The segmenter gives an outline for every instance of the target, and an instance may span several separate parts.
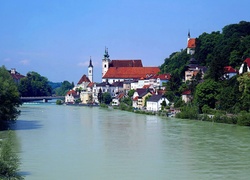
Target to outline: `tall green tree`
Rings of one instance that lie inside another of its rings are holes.
[[[18,180],[25,179],[20,175],[18,173],[20,162],[19,158],[13,149],[12,136],[11,131],[9,134],[9,137],[0,142],[0,179],[12,180]]]
[[[98,98],[97,96],[99,103],[101,103],[103,102],[103,93],[101,88],[99,88],[98,94]]]
[[[195,93],[194,101],[198,106],[200,110],[201,110],[204,105],[206,105],[210,107],[211,108],[215,108],[216,103],[218,99],[219,89],[219,83],[211,79],[208,79],[202,83],[197,85]]]
[[[16,85],[13,80],[11,76],[4,66],[3,66],[1,67],[0,68],[0,123],[2,124],[7,121],[16,119],[20,113],[20,112],[18,109],[18,108],[21,104],[21,102],[18,90]]]
[[[52,95],[52,89],[47,78],[42,76],[36,72],[32,72],[34,71],[27,73],[27,76],[24,78],[22,78],[18,87],[21,96],[48,96]]]
[[[218,98],[218,103],[217,108],[228,112],[233,113],[238,110],[239,106],[240,105],[238,105],[241,94],[239,91],[239,83],[236,76],[235,76],[230,79],[222,82],[221,81],[221,86],[222,84]]]
[[[110,94],[111,93],[105,92],[103,94],[103,102],[106,104],[110,104],[111,100],[112,102],[112,98]]]
[[[250,72],[247,72],[245,73],[237,78],[237,79],[239,83],[239,91],[242,93],[240,101],[241,101],[241,109],[244,110],[248,111],[249,113],[250,109]]]

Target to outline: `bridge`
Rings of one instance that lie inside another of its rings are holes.
[[[22,97],[20,98],[22,102],[26,102],[39,101],[48,102],[49,100],[58,99],[63,99],[66,97],[64,96],[39,96],[39,97],[37,96],[35,97]]]

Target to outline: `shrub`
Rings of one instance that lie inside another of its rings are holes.
[[[56,99],[56,105],[62,105],[63,103],[63,101],[58,99],[57,101]]]
[[[102,104],[101,102],[100,107],[104,108],[108,108],[108,105],[103,103]]]
[[[238,116],[238,119],[237,124],[239,125],[246,126],[250,126],[250,113],[245,112],[241,112]]]
[[[198,119],[198,111],[197,107],[189,105],[188,106],[184,106],[181,108],[181,112],[176,114],[177,119],[178,118],[185,119]]]

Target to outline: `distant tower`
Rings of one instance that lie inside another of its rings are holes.
[[[93,67],[91,57],[90,58],[88,69],[88,77],[91,82],[93,82]]]
[[[187,54],[193,55],[195,53],[196,43],[196,38],[191,38],[190,35],[190,31],[188,31],[187,46]]]
[[[108,48],[105,47],[105,51],[104,56],[102,60],[102,77],[105,75],[109,68],[110,58],[109,60]]]
[[[190,30],[188,30],[188,34],[187,43],[189,41],[191,36],[190,35]]]

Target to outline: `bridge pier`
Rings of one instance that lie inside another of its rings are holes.
[[[48,99],[43,99],[43,102],[46,103],[48,102]]]

